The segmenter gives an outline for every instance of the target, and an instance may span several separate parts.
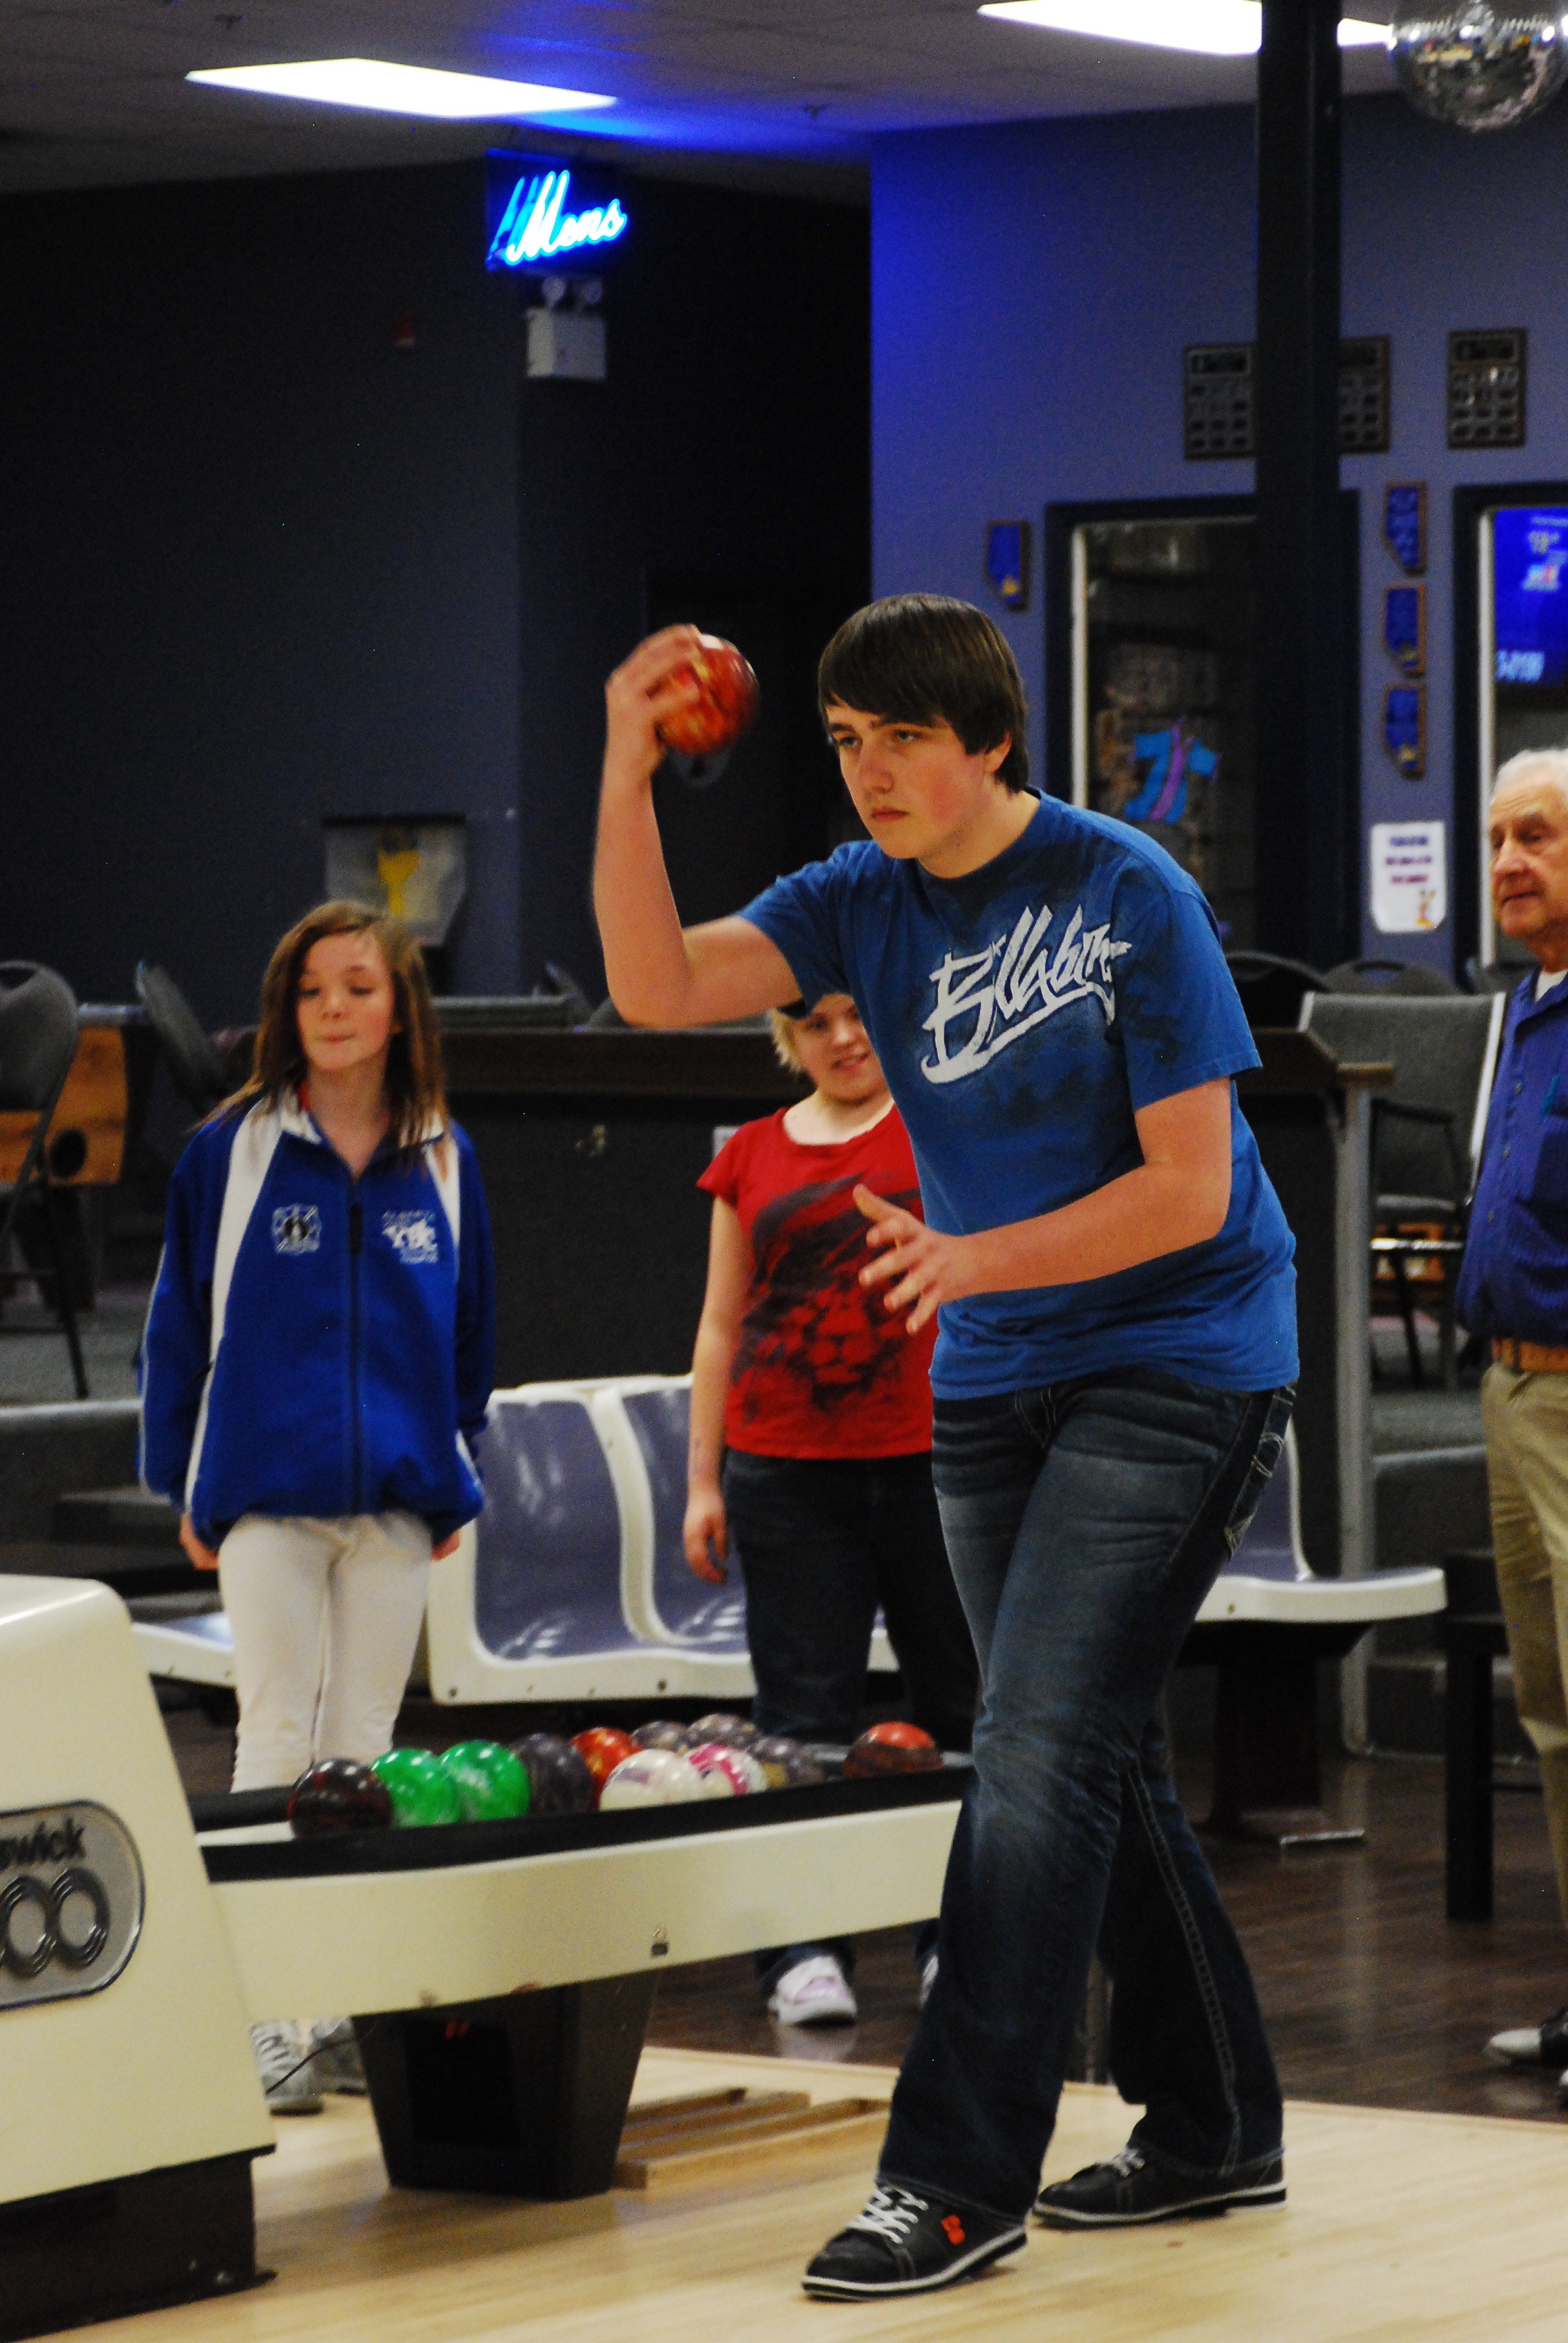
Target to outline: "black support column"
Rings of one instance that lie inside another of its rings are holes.
[[[1341,296],[1341,83],[1337,0],[1264,0],[1258,75],[1258,223],[1255,383],[1258,625],[1257,663],[1259,945],[1328,966],[1351,946],[1346,920],[1345,657],[1344,559],[1341,538],[1337,407]]]

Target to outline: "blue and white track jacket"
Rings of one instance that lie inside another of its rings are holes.
[[[427,1520],[437,1541],[478,1513],[483,1495],[468,1446],[484,1423],[493,1374],[494,1325],[490,1238],[483,1190],[471,1142],[457,1126],[411,1151],[379,1150],[357,1182],[297,1100],[205,1125],[191,1140],[173,1173],[164,1254],[151,1305],[143,1353],[141,1464],[144,1483],[190,1513],[203,1542],[215,1544],[241,1515],[332,1517],[405,1510]]]

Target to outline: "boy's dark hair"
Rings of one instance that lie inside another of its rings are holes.
[[[1021,679],[1010,648],[992,620],[974,605],[946,596],[910,594],[882,598],[860,608],[840,627],[823,652],[819,668],[819,709],[834,702],[883,718],[920,724],[949,723],[970,754],[982,753],[1010,735],[1010,748],[996,776],[1010,790],[1020,791],[1028,786],[1027,707]]]

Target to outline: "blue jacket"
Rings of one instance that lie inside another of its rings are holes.
[[[214,1544],[243,1513],[328,1517],[406,1510],[427,1520],[437,1541],[479,1513],[483,1493],[468,1449],[483,1424],[493,1376],[494,1331],[490,1238],[481,1180],[470,1141],[457,1127],[410,1151],[381,1148],[357,1182],[297,1102],[206,1124],[190,1141],[172,1177],[165,1251],[150,1309],[143,1355],[141,1468],[145,1483],[189,1512],[203,1541]]]
[[[1511,1000],[1490,1107],[1481,1174],[1474,1198],[1455,1307],[1460,1322],[1473,1333],[1559,1345],[1568,1343],[1568,981],[1535,1001],[1533,971]]]

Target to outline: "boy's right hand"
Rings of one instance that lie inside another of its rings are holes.
[[[186,1513],[182,1515],[179,1531],[179,1543],[195,1568],[204,1572],[216,1572],[219,1567],[219,1554],[202,1543],[195,1531],[191,1515]]]
[[[727,1584],[728,1573],[724,1565],[728,1552],[727,1523],[722,1494],[718,1489],[689,1494],[684,1521],[683,1542],[688,1565],[698,1577],[714,1585]]]
[[[606,780],[617,779],[647,785],[667,754],[657,730],[660,718],[699,699],[701,691],[694,679],[672,685],[668,678],[689,660],[705,640],[698,628],[684,624],[667,628],[642,641],[606,684],[607,721]]]

